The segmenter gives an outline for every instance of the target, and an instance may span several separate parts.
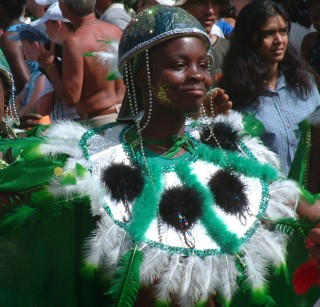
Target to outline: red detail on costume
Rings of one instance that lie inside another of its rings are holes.
[[[320,283],[320,270],[318,262],[314,259],[304,263],[295,270],[292,281],[296,293],[300,295],[304,294],[314,285],[319,285]]]

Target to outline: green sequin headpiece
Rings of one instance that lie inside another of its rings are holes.
[[[194,36],[202,39],[206,47],[210,48],[210,39],[197,19],[184,10],[178,7],[167,6],[163,5],[156,5],[143,11],[133,18],[126,28],[120,41],[119,50],[119,70],[123,75],[124,65],[130,58],[142,53],[145,50],[155,45],[172,38],[186,36]]]

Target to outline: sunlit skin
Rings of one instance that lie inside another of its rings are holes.
[[[36,61],[39,53],[41,52],[36,50],[39,48],[39,43],[37,42],[30,42],[27,40],[22,40],[22,46],[23,52],[27,60]]]
[[[58,22],[53,21],[49,20],[45,22],[45,26],[46,28],[45,30],[48,36],[52,42],[56,43],[61,45],[62,44],[61,40],[58,39],[57,34],[59,26]]]
[[[201,39],[194,37],[185,37],[162,44],[161,47],[151,54],[150,60],[158,63],[151,71],[151,79],[153,84],[155,84],[154,88],[155,92],[166,90],[174,105],[169,107],[174,112],[186,115],[194,113],[198,111],[205,95],[212,82],[212,79],[209,70],[207,51]],[[167,103],[163,103],[163,99],[159,99],[155,94],[155,107],[168,108]],[[166,53],[166,57],[160,56],[164,52]]]
[[[152,111],[150,120],[148,126],[142,132],[142,136],[147,139],[169,140],[172,135],[184,136],[185,123],[186,117],[190,114],[198,112],[209,87],[212,85],[212,78],[209,72],[207,50],[202,40],[196,37],[185,37],[170,40],[159,45],[150,50],[149,60],[150,66],[150,77],[153,85],[152,90],[153,95],[152,102]],[[144,109],[146,110],[141,122],[142,126],[148,117],[149,103],[149,95],[147,77],[147,73],[145,69],[141,69],[136,78],[136,82],[142,88]],[[161,154],[166,150],[153,146],[147,146],[151,149]],[[161,97],[164,91],[168,93],[168,97],[174,104],[168,104],[168,100]],[[186,150],[182,149],[176,156],[183,154]]]
[[[197,19],[199,20],[199,21],[202,25],[207,33],[209,34],[211,30],[213,25],[217,22],[218,18],[219,18],[220,8],[218,5],[214,4],[214,1],[210,0],[189,0],[185,3],[181,7],[187,11]]]

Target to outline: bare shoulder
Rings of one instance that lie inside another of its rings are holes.
[[[100,21],[98,21],[97,26],[105,36],[115,39],[120,39],[123,33],[121,29],[115,25],[106,22]]]

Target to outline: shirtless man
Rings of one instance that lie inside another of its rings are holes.
[[[63,43],[62,48],[63,57],[62,74],[61,77],[54,63],[54,50],[55,46],[53,43],[50,50],[44,50],[38,59],[41,67],[46,70],[57,94],[67,105],[75,107],[81,119],[85,122],[94,126],[99,126],[116,120],[118,111],[118,106],[122,101],[125,89],[122,79],[111,81],[105,80],[109,70],[93,57],[86,57],[82,54],[100,50],[105,46],[98,40],[120,40],[122,32],[119,28],[106,22],[100,21],[96,18],[94,12],[95,0],[60,0],[59,3],[62,14],[65,18],[69,19],[76,29]]]

